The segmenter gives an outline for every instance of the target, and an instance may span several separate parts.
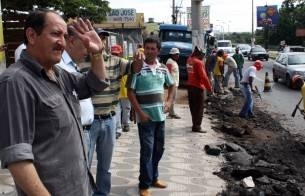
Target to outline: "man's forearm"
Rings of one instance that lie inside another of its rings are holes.
[[[51,195],[41,181],[34,166],[32,162],[26,161],[23,161],[19,162],[13,163],[8,166],[8,168],[14,179],[14,180],[18,187],[22,189],[26,194],[26,195],[35,196],[51,196]]]
[[[169,87],[168,90],[168,95],[166,101],[167,102],[171,104],[172,104],[173,99],[175,91],[179,90],[178,89],[178,87],[174,85],[173,85]]]
[[[107,76],[106,75],[106,71],[103,57],[104,56],[100,53],[96,54],[93,54],[91,57],[91,69],[94,74],[101,80],[105,80]]]

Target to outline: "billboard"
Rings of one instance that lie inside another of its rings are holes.
[[[271,5],[269,6],[257,6],[257,27],[261,27],[270,26],[270,27],[275,26],[278,24],[279,15],[277,7],[277,5]]]

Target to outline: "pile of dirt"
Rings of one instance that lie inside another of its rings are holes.
[[[231,89],[231,92],[227,95],[219,97],[208,97],[207,112],[211,118],[214,131],[224,133],[226,144],[220,144],[221,152],[227,161],[223,166],[221,170],[215,174],[227,181],[227,189],[218,195],[230,196],[241,195],[256,195],[260,196],[267,195],[279,195],[292,196],[305,195],[305,139],[300,136],[294,136],[289,133],[289,130],[284,129],[272,116],[254,107],[255,118],[244,119],[237,116],[243,104],[244,100],[239,91]],[[254,183],[254,187],[249,186],[244,179],[251,176]]]

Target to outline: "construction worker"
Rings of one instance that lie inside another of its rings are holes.
[[[299,75],[294,75],[292,78],[292,83],[296,89],[301,90],[301,94],[303,99],[303,108],[301,110],[302,115],[305,115],[304,111],[305,107],[305,84],[303,78]]]
[[[252,92],[256,92],[255,91],[253,87],[253,82],[256,76],[256,72],[261,70],[263,68],[263,64],[262,61],[258,60],[256,60],[253,65],[249,67],[244,71],[244,75],[240,83],[240,89],[242,93],[245,98],[245,101],[243,106],[239,114],[239,117],[244,118],[254,118],[255,116],[253,112],[253,101]]]

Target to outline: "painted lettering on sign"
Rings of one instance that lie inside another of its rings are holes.
[[[108,13],[107,18],[107,22],[123,23],[128,22],[135,22],[136,20],[136,10],[134,9],[127,9],[124,8],[120,9],[113,9]]]

